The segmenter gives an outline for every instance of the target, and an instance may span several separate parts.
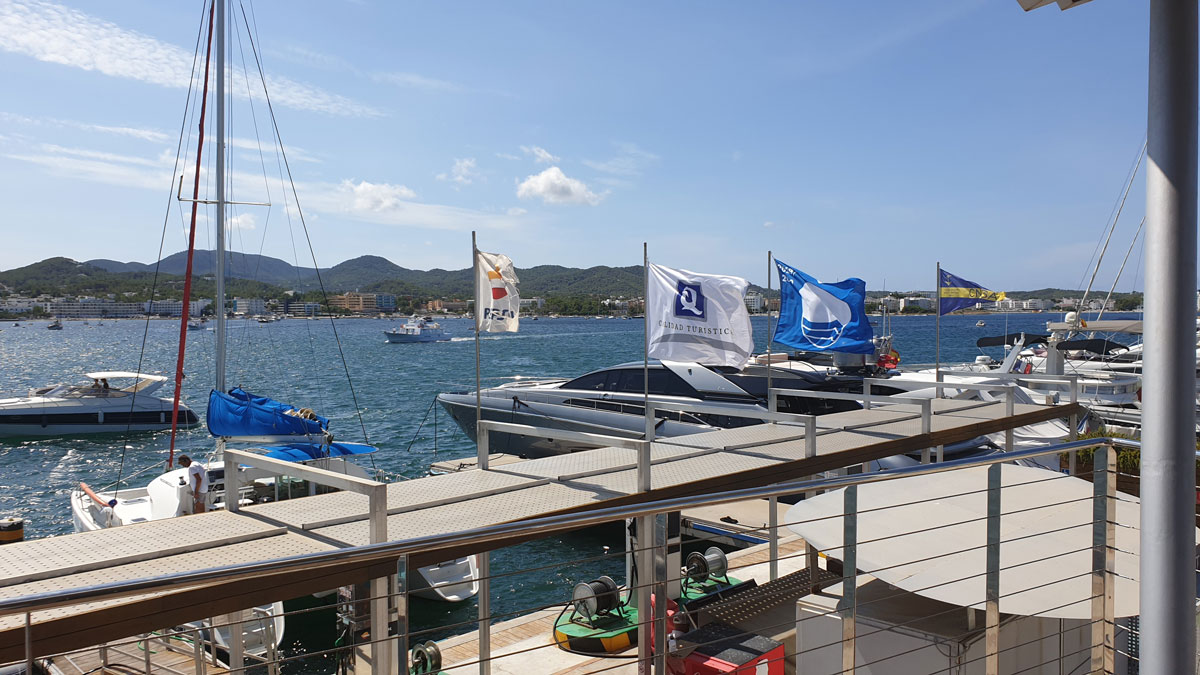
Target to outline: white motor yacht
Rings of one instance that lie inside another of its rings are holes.
[[[629,438],[642,438],[645,433],[645,375],[642,362],[632,362],[594,371],[573,379],[524,379],[480,391],[482,419]],[[752,365],[741,371],[700,365],[693,362],[649,361],[649,400],[664,407],[657,411],[656,437],[671,437],[717,429],[759,424],[761,420],[734,414],[767,410],[767,372],[764,366]],[[588,444],[498,433],[490,437],[490,450],[533,458],[568,453],[596,447]],[[861,391],[861,377],[775,371],[773,386],[836,392]],[[440,393],[436,399],[470,438],[475,439],[476,395],[474,391]],[[820,414],[858,408],[854,402],[792,397],[781,401],[781,413]],[[672,403],[697,404],[728,408],[731,415],[694,413],[670,409]]]
[[[163,376],[121,371],[97,371],[83,374],[84,382],[76,385],[59,384],[32,390],[26,396],[0,399],[0,437],[27,437],[170,429],[172,419],[172,400],[152,395],[168,380]],[[179,409],[179,427],[191,427],[199,423],[194,412],[181,403]]]

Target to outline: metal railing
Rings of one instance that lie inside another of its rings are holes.
[[[823,614],[840,618],[843,633],[836,645],[843,655],[842,673],[865,665],[852,663],[855,641],[879,632],[868,623],[855,624],[864,602],[854,599],[861,575],[855,570],[855,553],[859,544],[854,527],[862,513],[856,502],[860,487],[899,479],[988,466],[987,515],[979,521],[988,529],[986,577],[987,595],[984,623],[986,672],[999,672],[1001,617],[999,613],[1000,517],[1016,511],[1001,512],[1000,464],[1054,456],[1097,446],[1092,511],[1092,620],[1086,625],[1092,636],[1087,649],[1092,669],[1111,673],[1115,647],[1112,597],[1115,550],[1115,447],[1139,448],[1139,443],[1118,439],[1089,439],[1028,450],[869,473],[831,477],[568,514],[267,561],[106,584],[0,600],[0,617],[23,616],[26,634],[26,661],[31,673],[36,656],[33,646],[34,614],[71,605],[128,598],[147,593],[171,592],[226,582],[275,576],[349,563],[395,563],[396,574],[372,585],[363,602],[371,603],[376,627],[384,622],[395,626],[395,636],[372,636],[356,647],[383,647],[364,654],[363,661],[394,673],[407,669],[408,645],[416,638],[426,636],[408,629],[408,557],[471,547],[480,552],[505,546],[516,540],[543,537],[630,518],[638,519],[642,541],[631,549],[645,578],[632,580],[624,591],[642,607],[654,606],[653,615],[638,617],[639,660],[664,673],[668,650],[650,651],[651,634],[656,645],[667,644],[666,603],[652,603],[649,596],[667,597],[667,587],[682,582],[683,574],[667,572],[666,514],[694,508],[807,493],[844,489],[842,561],[842,603]],[[497,658],[519,658],[521,653],[493,654],[488,637],[492,622],[501,617],[488,611],[489,581],[518,572],[494,572],[480,565],[480,617],[459,627],[479,626],[477,668],[485,674]],[[769,581],[778,578],[780,565],[791,565],[802,559],[810,572],[817,569],[818,558],[806,544],[804,552],[780,553],[780,530],[798,522],[779,523],[773,514],[770,524]],[[276,656],[264,662],[272,668],[295,661],[298,656]],[[643,450],[650,442],[626,440],[626,447]],[[595,556],[553,563],[559,566],[596,560]],[[196,658],[195,673],[203,672],[205,658]],[[387,619],[381,622],[378,608],[385,608]]]

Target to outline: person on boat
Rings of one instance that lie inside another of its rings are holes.
[[[94,390],[99,391],[101,388],[100,382],[96,379],[93,378],[91,388]]]
[[[110,386],[106,378],[102,378],[100,381],[100,387],[102,391],[106,394],[110,391]]]
[[[180,455],[179,464],[187,469],[188,479],[188,485],[193,497],[193,508],[192,513],[204,513],[206,509],[206,503],[209,484],[206,468],[202,464],[195,462],[187,455]]]

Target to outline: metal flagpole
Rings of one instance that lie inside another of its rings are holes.
[[[935,381],[939,382],[943,379],[940,369],[940,327],[942,286],[941,285],[941,276],[940,260],[937,263],[935,286],[935,372]]]
[[[480,360],[481,300],[479,290],[479,260],[476,239],[476,232],[472,230],[472,247],[473,275],[472,282],[474,289],[475,348],[476,409],[476,423],[477,445],[480,441],[478,427],[481,420],[481,385]]]
[[[772,384],[771,360],[773,335],[771,329],[771,317],[769,297],[772,287],[772,252],[768,250],[768,256],[767,261],[768,267],[767,290],[768,292],[765,301],[767,312],[766,330],[767,336],[766,348],[767,360],[767,383],[768,399],[770,398],[769,394]]]
[[[654,423],[649,414],[649,403],[648,396],[649,390],[648,359],[650,322],[649,313],[649,277],[648,244],[643,242],[644,284],[643,314],[644,318],[644,410],[646,414],[646,436],[648,440]]]

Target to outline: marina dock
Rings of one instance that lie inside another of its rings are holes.
[[[636,452],[614,447],[394,483],[386,486],[386,541],[447,534],[540,517],[774,484],[903,454],[1081,413],[1075,403],[1053,406],[936,399],[930,402],[932,419],[924,419],[916,404],[870,408],[818,417],[814,453],[801,425],[766,424],[665,439],[650,444],[651,489],[638,490]],[[256,563],[371,543],[369,497],[347,491],[246,507],[237,513],[217,512],[12,544],[0,548],[0,598],[14,598],[132,579],[170,575],[239,563]],[[286,573],[263,573],[221,586],[167,590],[34,612],[30,637],[34,653],[47,654],[96,644],[262,604],[365,581],[394,573],[386,563],[351,559]],[[25,653],[25,616],[0,616],[0,663],[22,659]],[[455,538],[408,557],[410,568],[484,551],[488,546]]]

